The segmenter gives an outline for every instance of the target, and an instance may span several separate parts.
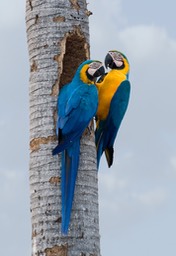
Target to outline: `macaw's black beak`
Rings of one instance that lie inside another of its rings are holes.
[[[112,56],[108,53],[105,58],[105,67],[108,68],[108,67],[111,68],[113,67],[114,63]]]
[[[98,68],[94,74],[94,77],[98,77],[101,76],[105,74],[105,70],[104,66],[101,66],[99,69]]]

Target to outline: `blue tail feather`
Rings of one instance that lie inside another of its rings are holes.
[[[102,155],[104,150],[103,145],[104,138],[103,140],[104,134],[105,123],[104,121],[100,121],[98,126],[95,131],[95,141],[97,149],[97,169],[99,169],[99,167],[100,159]]]
[[[80,145],[80,141],[78,140],[73,143],[72,147],[71,147],[63,152],[62,153],[62,167],[61,180],[62,200],[62,224],[61,231],[63,235],[67,235],[71,216],[72,205],[73,201],[75,186],[79,161]]]
[[[100,137],[97,146],[96,144],[97,148],[97,169],[99,169],[100,158],[101,158],[103,151],[103,142],[101,138]],[[100,136],[102,135],[101,133]]]

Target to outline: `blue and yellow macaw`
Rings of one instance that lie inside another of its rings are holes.
[[[98,105],[98,94],[97,89],[95,85],[96,78],[104,74],[105,71],[102,63],[98,61],[88,60],[80,65],[77,70],[74,76],[72,82],[64,86],[63,86],[58,97],[58,120],[57,125],[58,145],[52,150],[53,156],[61,152],[62,152],[61,182],[62,204],[62,223],[61,230],[62,234],[67,235],[68,231],[71,214],[72,204],[74,195],[75,183],[76,180],[79,162],[80,146],[80,139],[84,131],[89,124],[90,121],[96,113]]]
[[[104,151],[109,168],[113,162],[113,157],[114,151],[113,147],[115,139],[121,123],[126,111],[128,105],[130,93],[130,83],[128,80],[130,66],[128,61],[125,55],[120,52],[113,50],[115,51],[109,51],[105,58],[105,66],[111,69],[108,73],[104,75],[96,85],[98,89],[99,101],[98,108],[96,116],[96,123],[95,138],[97,150],[97,165],[99,168],[100,159]]]

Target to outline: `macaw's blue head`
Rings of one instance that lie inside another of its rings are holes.
[[[106,68],[108,67],[112,69],[116,69],[120,71],[124,74],[128,76],[130,70],[130,66],[127,58],[124,54],[120,52],[115,50],[110,50],[112,51],[109,51],[105,58],[105,64]]]
[[[80,77],[78,78],[82,80],[82,82],[83,82],[87,84],[92,84],[96,81],[97,77],[98,77],[104,74],[105,72],[104,66],[103,66],[102,62],[95,60],[86,60],[79,66],[77,70],[74,78]]]

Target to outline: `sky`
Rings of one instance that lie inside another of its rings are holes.
[[[175,115],[176,103],[175,99],[176,91],[176,78],[175,74],[176,46],[175,14],[176,6],[175,0],[162,1],[116,0],[107,1],[101,0],[97,1],[89,1],[88,9],[94,13],[90,18],[90,34],[91,58],[103,61],[108,50],[116,49],[122,52],[127,56],[130,63],[130,73],[131,93],[129,106],[116,140],[115,147],[115,157],[113,167],[108,169],[105,158],[102,157],[99,174],[99,189],[101,252],[102,256],[128,256],[157,256],[176,255],[175,235],[176,225],[176,124]],[[25,4],[23,0],[9,1],[0,2],[0,86],[1,90],[0,97],[0,221],[1,230],[0,235],[1,244],[0,251],[1,255],[27,256],[31,255],[31,235],[29,205],[29,194],[28,171],[29,153],[28,148],[29,138],[28,83],[29,71],[24,18]]]

